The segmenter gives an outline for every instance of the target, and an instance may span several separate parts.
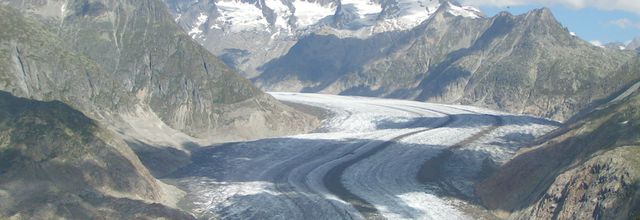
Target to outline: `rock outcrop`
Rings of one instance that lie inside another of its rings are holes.
[[[170,196],[179,190],[167,186],[155,179],[142,164],[136,155],[118,135],[101,127],[97,122],[59,101],[43,102],[16,97],[6,92],[0,91],[0,205],[0,216],[19,219],[64,218],[76,219],[127,218],[145,217],[150,218],[192,219],[191,215],[167,206],[172,204]]]
[[[635,50],[640,51],[640,37],[636,38],[635,38],[625,46],[626,49],[631,50]]]
[[[640,137],[640,90],[633,88],[633,93],[601,107],[561,129],[550,134],[544,142],[527,150],[505,164],[493,175],[476,186],[476,191],[482,201],[488,208],[495,210],[503,216],[512,219],[633,219],[640,216]]]

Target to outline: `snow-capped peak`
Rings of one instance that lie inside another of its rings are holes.
[[[474,7],[470,6],[459,6],[450,2],[446,2],[447,5],[448,3],[449,9],[447,12],[455,16],[461,16],[475,19],[476,18],[480,18],[481,16],[481,11],[478,9]]]
[[[318,23],[323,19],[335,14],[336,6],[332,5],[322,5],[318,3],[303,1],[305,0],[296,0],[291,3],[295,9],[294,15],[295,19],[295,23],[297,28],[305,28]]]
[[[199,11],[188,16],[181,12],[177,20],[189,19],[183,23],[188,25],[189,35],[195,38],[205,34],[209,30],[216,30],[235,33],[247,31],[267,32],[274,35],[294,35],[305,32],[310,29],[328,26],[347,31],[352,31],[365,28],[371,32],[381,32],[403,30],[407,30],[415,27],[433,15],[441,6],[446,6],[449,14],[455,16],[461,16],[471,18],[479,18],[483,14],[476,8],[462,5],[443,0],[436,1],[432,0],[334,0],[323,1],[317,0],[220,0],[210,1],[195,0]],[[202,11],[202,8],[210,8],[210,11]]]

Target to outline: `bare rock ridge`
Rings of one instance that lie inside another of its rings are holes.
[[[635,50],[640,51],[640,36],[639,38],[635,38],[625,46],[625,49],[631,50]]]
[[[144,216],[150,218],[191,219],[191,215],[160,204],[166,193],[161,183],[152,176],[122,139],[117,138],[116,134],[100,127],[97,123],[80,112],[59,101],[43,102],[16,97],[0,90],[0,168],[0,216],[22,219],[55,217],[76,219],[109,218],[132,218]]]
[[[593,112],[555,132],[552,138],[523,152],[500,168],[495,174],[476,186],[476,191],[486,206],[499,212],[505,217],[512,219],[634,219],[640,216],[640,164],[638,159],[640,154],[640,92],[636,87],[632,94],[620,100],[606,104]]]

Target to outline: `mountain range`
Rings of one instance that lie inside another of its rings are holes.
[[[627,50],[636,50],[640,49],[640,38],[634,38],[634,39],[626,43],[618,42],[614,42],[608,43],[602,46],[612,49]]]
[[[207,1],[194,0],[188,1],[166,0],[167,5],[176,17],[176,21],[196,40],[246,77],[251,78],[261,75],[264,64],[287,53],[299,38],[309,34],[328,31],[343,36],[368,37],[376,33],[406,31],[418,25],[436,11],[440,4],[448,4],[444,1],[424,0],[383,0],[379,1],[369,0],[362,1],[346,0],[342,1],[330,0],[289,0]],[[457,6],[450,9],[452,14],[475,18],[483,16],[477,8]]]
[[[470,19],[448,14],[445,5],[421,25],[405,34],[383,33],[364,40],[349,38],[339,38],[332,35],[311,35],[302,39],[284,56],[265,64],[264,73],[253,80],[263,89],[277,91],[294,91],[399,98],[448,103],[469,104],[523,114],[531,114],[559,120],[565,120],[591,103],[625,87],[628,83],[640,79],[633,68],[637,66],[637,54],[629,51],[609,50],[596,47],[573,36],[555,20],[548,9],[536,10],[519,16],[503,13],[491,18]],[[346,57],[358,57],[346,63]],[[571,99],[565,99],[567,94],[571,94]]]
[[[597,47],[575,36],[557,21],[549,9],[544,8],[517,16],[503,12],[493,17],[486,17],[478,9],[450,1],[425,1],[412,4],[402,1],[352,3],[348,1],[314,3],[319,7],[324,5],[333,10],[309,26],[296,25],[296,20],[305,20],[295,16],[289,17],[286,30],[296,30],[291,32],[282,32],[274,22],[239,30],[233,27],[240,27],[234,16],[224,17],[226,7],[215,4],[243,4],[247,7],[270,9],[268,2],[200,1],[182,5],[167,1],[184,28],[194,28],[193,22],[189,22],[190,15],[195,13],[207,18],[205,22],[196,22],[204,31],[192,36],[227,63],[242,72],[264,90],[271,91],[306,92],[397,98],[436,102],[474,105],[522,114],[530,114],[563,121],[587,107],[596,105],[598,101],[640,79],[635,70],[638,64],[637,53],[629,50],[609,49]],[[414,23],[402,25],[386,25],[402,23],[403,16],[414,16]],[[297,3],[293,1],[288,8],[294,10]],[[208,44],[208,39],[225,43]],[[421,13],[420,19],[410,12]],[[561,81],[561,87],[554,84]]]
[[[503,12],[489,18],[476,8],[444,0],[42,0],[0,0],[0,196],[0,217],[23,219],[43,218],[100,219],[193,219],[193,215],[180,209],[180,199],[187,193],[161,179],[191,162],[193,150],[213,144],[311,132],[320,124],[320,116],[332,114],[280,102],[264,91],[306,92],[405,99],[439,103],[473,105],[512,113],[538,116],[564,122],[559,129],[535,140],[503,164],[491,165],[485,178],[476,185],[477,202],[501,217],[515,219],[569,219],[573,218],[626,219],[639,216],[638,185],[640,166],[638,159],[640,103],[640,40],[600,47],[580,39],[557,21],[549,9],[541,8],[518,16]],[[458,116],[448,116],[447,123],[431,129],[444,128]],[[487,133],[498,127],[503,122],[497,121]]]

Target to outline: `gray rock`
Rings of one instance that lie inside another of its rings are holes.
[[[630,43],[626,45],[626,49],[631,50],[636,50],[640,49],[640,38],[634,38]]]
[[[636,87],[631,95],[614,102],[603,105],[597,110],[550,134],[544,141],[506,163],[496,173],[476,186],[476,191],[486,207],[501,212],[502,216],[512,219],[634,219],[640,216],[639,207],[638,180],[640,176],[640,146],[637,141],[640,137],[640,110],[640,92]]]
[[[618,42],[611,42],[609,43],[604,44],[606,45],[602,45],[606,48],[616,50],[622,50],[626,49],[626,45],[624,43]]]

